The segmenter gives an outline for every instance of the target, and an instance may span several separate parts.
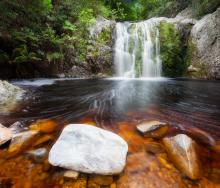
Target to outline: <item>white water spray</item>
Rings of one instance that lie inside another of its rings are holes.
[[[116,23],[116,37],[115,48],[114,61],[116,72],[116,77],[128,77],[132,78],[137,77],[160,77],[162,70],[160,55],[160,50],[159,31],[157,27],[159,20],[155,19],[151,19],[142,22],[134,23],[125,22],[123,23]]]

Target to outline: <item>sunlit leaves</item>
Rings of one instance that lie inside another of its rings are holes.
[[[81,24],[82,24],[87,27],[88,26],[89,26],[95,23],[96,21],[96,20],[93,14],[93,10],[88,8],[87,8],[85,9],[84,9],[79,13],[78,18]]]

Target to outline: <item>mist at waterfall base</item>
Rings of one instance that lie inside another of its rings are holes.
[[[174,129],[189,130],[196,128],[204,131],[210,134],[213,138],[220,139],[220,103],[219,99],[220,87],[220,82],[181,80],[169,79],[161,80],[127,79],[103,79],[97,80],[77,79],[75,80],[57,80],[49,85],[43,85],[41,80],[41,86],[33,82],[28,82],[16,82],[16,84],[22,86],[27,89],[34,97],[30,98],[27,102],[23,102],[18,109],[10,114],[0,114],[0,119],[5,125],[9,125],[17,121],[24,122],[27,126],[33,121],[41,119],[54,119],[65,124],[68,123],[75,123],[87,118],[101,127],[117,131],[117,125],[121,122],[127,122],[133,126],[144,120],[159,120],[167,122],[173,125]]]

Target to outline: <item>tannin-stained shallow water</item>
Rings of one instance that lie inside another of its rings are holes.
[[[20,81],[13,82],[28,90],[29,100],[23,101],[15,111],[9,114],[0,114],[0,124],[9,125],[17,121],[23,122],[26,127],[37,120],[46,119],[52,119],[56,121],[62,130],[63,125],[70,123],[87,123],[94,124],[105,129],[115,132],[124,138],[128,142],[129,148],[129,153],[134,154],[128,156],[128,168],[116,184],[120,187],[129,187],[140,188],[151,181],[160,181],[155,178],[149,176],[143,175],[143,167],[149,168],[150,163],[147,159],[153,160],[158,169],[151,172],[153,177],[157,173],[165,173],[164,167],[159,167],[153,156],[148,156],[142,153],[144,145],[149,141],[143,138],[136,132],[135,125],[146,120],[159,120],[169,123],[171,127],[169,134],[184,133],[189,135],[197,141],[203,148],[200,154],[206,156],[203,163],[205,168],[207,167],[206,160],[209,160],[206,148],[212,146],[214,142],[220,140],[220,82],[216,81],[201,81],[177,79],[159,79],[82,79],[50,80]],[[210,169],[220,169],[219,154],[214,153],[211,158],[212,162],[208,165]],[[181,178],[174,170],[166,180],[162,181],[164,187],[171,187],[169,179]],[[13,159],[8,160],[2,170],[9,167],[13,162],[21,160],[21,155]],[[144,181],[137,186],[129,182],[131,176]],[[191,183],[184,182],[183,187],[192,187]],[[182,187],[178,183],[172,187]],[[152,187],[160,187],[160,182],[158,184]],[[52,142],[45,147],[50,148]],[[55,133],[55,138],[60,133]],[[9,171],[7,176],[12,176]],[[34,179],[33,174],[29,179]],[[137,161],[137,168],[134,162]],[[27,166],[32,165],[27,162]],[[43,185],[46,180],[42,180]],[[52,186],[51,181],[48,185]],[[33,167],[33,173],[36,168]],[[37,181],[41,181],[38,177]],[[145,163],[144,158],[147,158]]]

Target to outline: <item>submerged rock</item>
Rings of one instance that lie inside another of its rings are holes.
[[[158,143],[154,142],[146,142],[145,147],[145,151],[153,154],[164,153],[165,151],[162,145]]]
[[[196,150],[196,143],[189,137],[183,134],[179,134],[173,137],[165,138],[164,137],[163,141],[168,154],[170,158],[174,164],[181,172],[187,176],[192,179],[197,179],[201,177],[201,170],[200,163]]]
[[[5,127],[4,126],[0,124],[0,146],[10,140],[11,140],[12,136],[12,132],[9,128]]]
[[[43,136],[36,140],[36,141],[33,145],[33,146],[37,146],[42,144],[46,144],[45,143],[50,141],[50,142],[54,140],[56,138],[52,135],[43,135]]]
[[[14,136],[16,134],[22,132],[28,129],[28,128],[23,125],[22,123],[17,121],[17,122],[14,123],[9,127],[10,129],[13,133]]]
[[[11,153],[16,153],[20,152],[21,149],[27,146],[29,146],[29,145],[34,138],[35,140],[35,136],[40,132],[36,131],[27,131],[23,132],[13,135],[13,137],[10,145],[8,151]]]
[[[68,170],[64,172],[63,176],[68,179],[77,179],[79,175],[79,172],[71,170]]]
[[[34,161],[35,162],[40,163],[44,161],[47,157],[48,152],[46,148],[39,148],[39,149],[28,151],[26,152],[28,157]]]
[[[137,125],[137,130],[143,134],[145,135],[143,136],[154,138],[160,138],[162,137],[167,133],[168,129],[168,125],[165,123],[158,121],[150,121],[146,122],[142,122],[141,124]]]
[[[6,113],[11,110],[15,107],[16,103],[20,98],[21,100],[22,95],[24,94],[24,90],[23,90],[20,88],[11,84],[6,81],[1,81],[0,79],[0,112],[2,112]]]
[[[126,167],[123,174],[122,173],[117,182],[117,188],[172,188],[185,188],[187,187],[183,181],[181,176],[179,172],[173,168],[174,169],[170,169],[164,168],[164,167],[157,158],[157,157],[144,152],[141,152],[137,153],[128,155]]]
[[[115,134],[111,132],[92,126],[84,124],[71,124],[65,127],[57,141],[53,146],[49,154],[49,161],[52,165],[62,167],[68,169],[86,173],[92,173],[106,175],[116,174],[120,173],[124,169],[128,147],[126,142],[122,138]]]
[[[89,182],[88,180],[89,187],[94,187],[107,186],[111,185],[113,182],[113,176],[109,176],[95,175],[91,175],[89,178]]]
[[[46,120],[39,120],[34,123],[30,125],[30,129],[33,130],[37,130],[43,133],[49,133],[54,132],[57,126],[57,123],[55,121],[48,119],[44,119]]]
[[[215,151],[215,152],[220,154],[220,140],[219,140],[217,141],[216,141],[214,146],[211,147],[212,150]]]

